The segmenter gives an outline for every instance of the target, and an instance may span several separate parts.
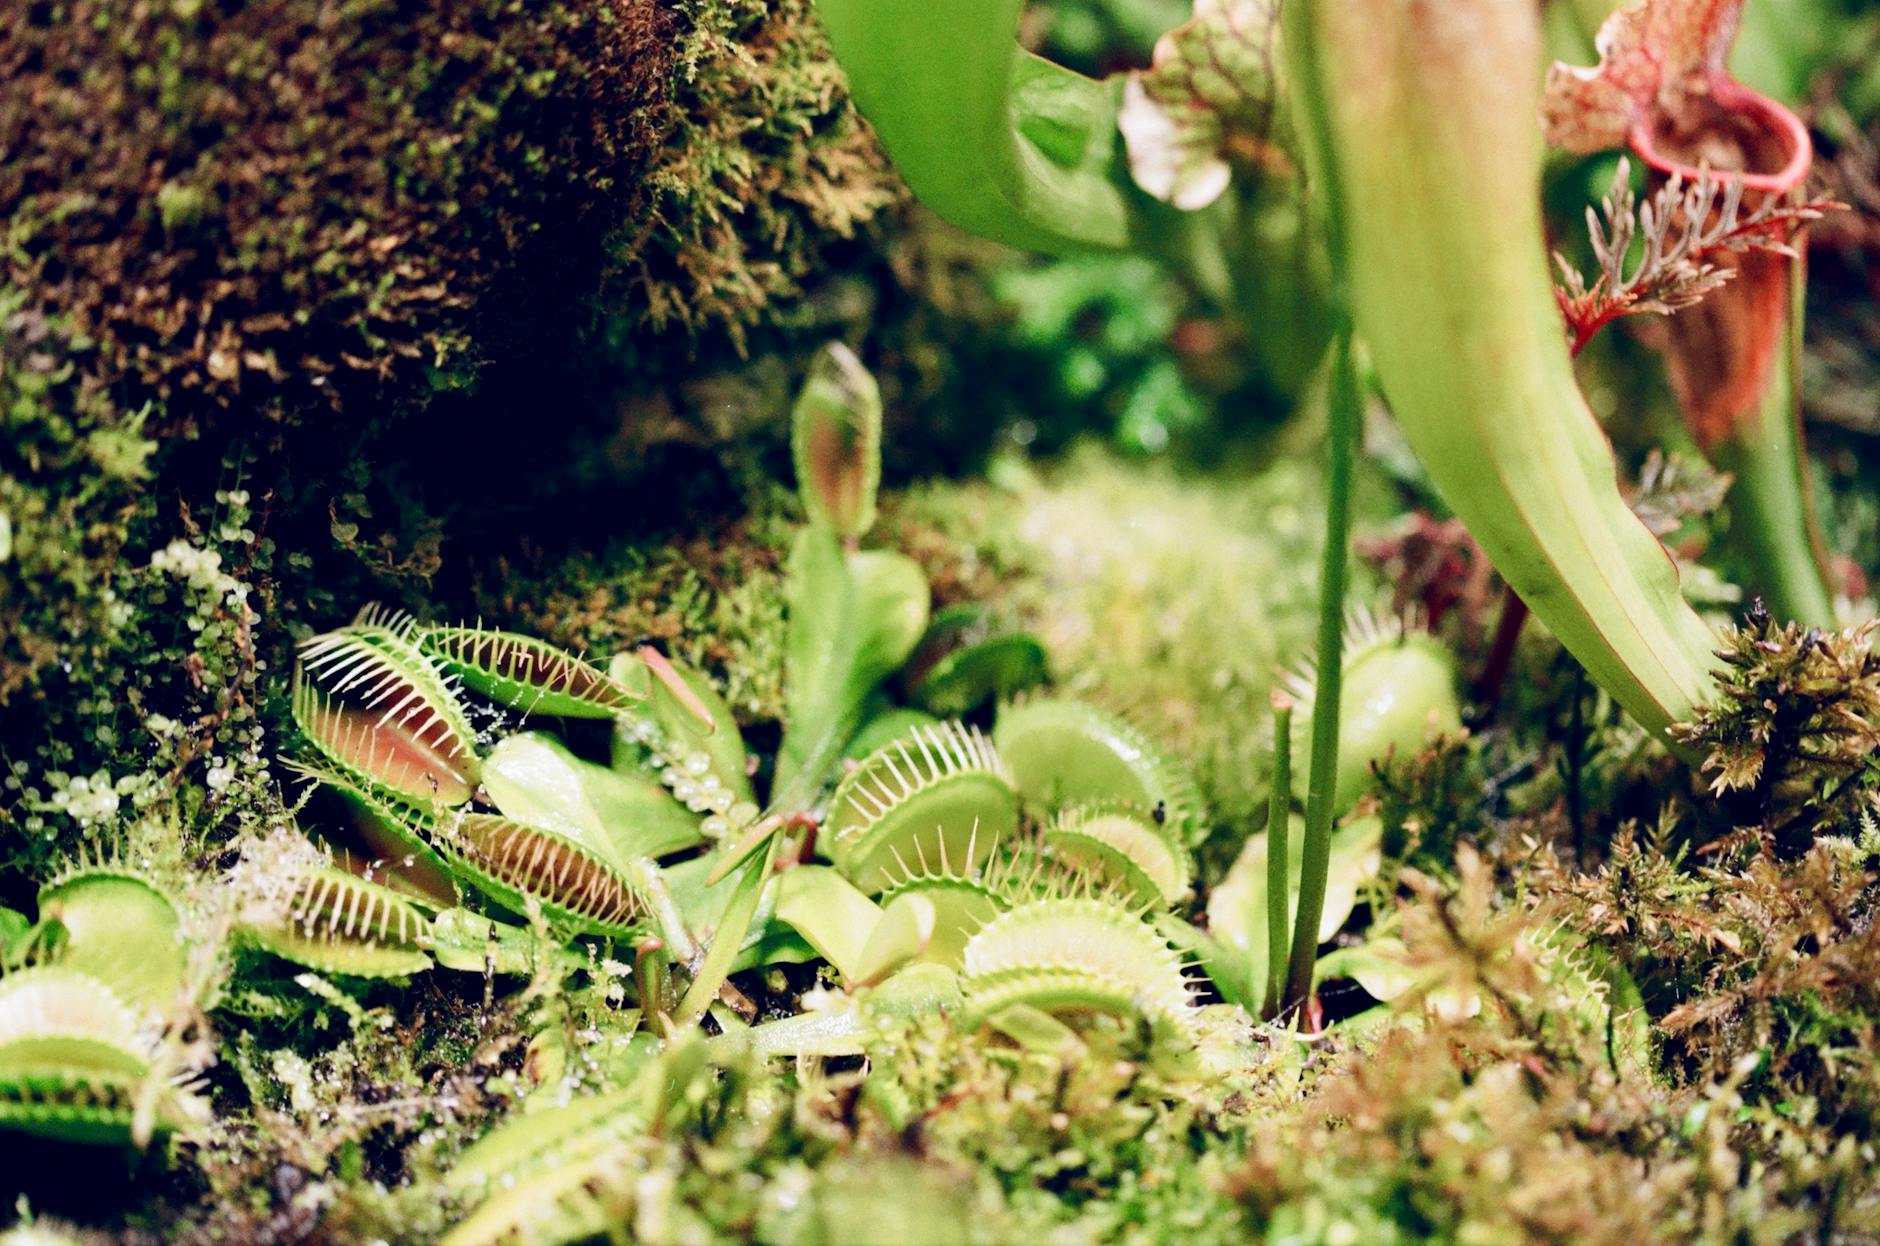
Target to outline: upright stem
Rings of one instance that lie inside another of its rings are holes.
[[[1290,823],[1292,700],[1282,692],[1274,692],[1275,752],[1267,821],[1267,914],[1268,930],[1265,984],[1249,984],[1264,987],[1262,1015],[1269,1019],[1278,1015],[1285,985],[1285,969],[1288,959],[1287,923],[1290,915],[1291,890],[1287,843]]]
[[[1282,1015],[1302,1007],[1310,993],[1328,872],[1337,772],[1343,648],[1343,618],[1351,520],[1351,484],[1361,422],[1361,405],[1352,353],[1352,326],[1341,299],[1333,314],[1337,317],[1330,412],[1326,534],[1321,574],[1316,685],[1313,706],[1309,780],[1302,851],[1301,891],[1290,951],[1286,990],[1280,1011]],[[1343,259],[1334,253],[1335,266]]]
[[[1771,360],[1768,379],[1753,408],[1710,451],[1716,466],[1736,477],[1729,498],[1731,522],[1727,537],[1745,565],[1747,586],[1764,597],[1776,617],[1798,621],[1808,626],[1833,628],[1837,621],[1829,560],[1813,502],[1800,419],[1800,342],[1805,290],[1805,260],[1788,261],[1784,341]]]

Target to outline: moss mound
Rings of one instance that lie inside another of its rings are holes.
[[[0,261],[4,282],[23,290],[30,310],[67,317],[73,338],[93,345],[83,365],[124,399],[160,401],[170,425],[193,427],[226,408],[286,415],[406,398],[464,378],[488,350],[483,338],[524,322],[544,332],[558,319],[542,267],[588,280],[613,213],[599,205],[637,193],[637,170],[657,140],[673,20],[655,0],[541,4],[520,0],[176,0],[172,2],[48,1],[5,6],[0,25],[0,207],[11,223]],[[477,314],[477,299],[527,274],[529,315],[506,303],[500,326]]]

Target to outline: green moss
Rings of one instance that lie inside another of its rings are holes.
[[[0,858],[0,888],[22,885],[18,871],[42,865],[60,845],[116,846],[129,829],[156,817],[192,842],[211,826],[276,807],[266,787],[248,780],[262,764],[263,672],[268,641],[254,630],[274,563],[274,544],[257,531],[263,521],[241,480],[245,459],[236,452],[223,464],[223,487],[207,486],[200,506],[162,505],[152,487],[158,444],[146,435],[150,409],[127,410],[113,402],[92,369],[97,349],[64,318],[46,317],[17,287],[0,291],[0,510],[10,537],[0,570],[0,822],[10,839]]]
[[[152,443],[143,437],[144,412],[122,413],[81,371],[90,351],[65,323],[29,309],[25,291],[0,286],[0,507],[9,537],[0,565],[0,706],[33,681],[75,634],[108,637],[118,622],[109,569],[128,536],[127,513],[139,511],[138,490],[147,477]]]
[[[626,226],[619,241],[619,284],[630,321],[659,329],[672,326],[693,338],[716,334],[743,354],[750,329],[788,309],[834,244],[857,238],[904,195],[872,135],[847,103],[846,87],[807,0],[680,0],[677,7],[687,24],[674,69],[672,128],[648,172],[649,206]]]
[[[752,515],[719,529],[670,544],[616,545],[601,554],[577,554],[546,567],[538,578],[506,574],[491,580],[477,598],[476,612],[574,651],[605,656],[649,642],[713,678],[743,722],[781,718],[784,621],[782,565],[795,524],[783,509],[788,495],[779,490],[766,495]]]
[[[888,513],[894,543],[926,560],[942,600],[999,598],[1042,639],[1058,677],[1070,691],[1126,715],[1191,763],[1231,847],[1263,818],[1270,745],[1268,696],[1278,674],[1309,656],[1315,614],[1317,549],[1323,537],[1318,461],[1310,449],[1290,449],[1248,477],[1184,471],[1174,465],[1132,465],[1091,449],[1036,478],[1021,467],[1002,474],[1012,486],[934,486],[914,491]]]

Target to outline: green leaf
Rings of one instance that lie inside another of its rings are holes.
[[[720,885],[711,877],[723,851],[678,862],[665,871],[665,879],[688,927],[708,943],[725,918],[726,912],[735,895],[735,887]],[[815,949],[792,928],[774,917],[780,882],[775,876],[766,883],[741,942],[732,972],[766,965],[806,963],[819,957]]]
[[[1157,926],[1172,943],[1196,956],[1203,971],[1225,999],[1256,1017],[1262,1008],[1260,994],[1264,979],[1256,980],[1252,961],[1245,950],[1216,939],[1192,924],[1172,915],[1164,914],[1157,917]]]
[[[777,842],[773,837],[766,852],[747,866],[731,885],[732,895],[719,926],[713,934],[703,963],[675,1013],[674,1023],[682,1028],[695,1023],[716,996],[736,961],[757,909],[766,881],[772,872],[777,849]]]
[[[830,530],[813,526],[800,533],[790,559],[788,588],[790,613],[786,642],[786,734],[777,758],[777,794],[772,809],[788,813],[812,799],[859,725],[867,695],[907,659],[926,627],[930,593],[924,574],[912,560],[892,552],[868,551],[844,555]]]
[[[503,739],[484,762],[483,785],[493,803],[505,816],[589,842],[606,842],[616,862],[663,857],[704,842],[699,816],[686,809],[663,786],[641,775],[624,773],[577,758],[557,737],[539,732],[521,732]]]
[[[957,1012],[964,1002],[957,974],[940,965],[918,964],[899,971],[876,987],[838,998],[827,1007],[727,1033],[711,1041],[714,1058],[723,1059],[748,1052],[762,1057],[847,1056],[866,1054],[870,1042],[884,1033],[884,1023],[946,1011]]]
[[[779,878],[775,917],[798,931],[840,973],[846,984],[854,984],[869,940],[882,920],[882,910],[844,877],[828,866],[800,865],[783,872]]]
[[[497,921],[457,906],[443,910],[432,918],[430,931],[433,956],[441,967],[460,972],[532,976],[545,955],[559,960],[567,971],[584,967],[587,962],[575,949],[555,942],[546,943],[529,929]]]
[[[1070,1065],[1087,1052],[1087,1046],[1074,1030],[1048,1012],[1027,1004],[1020,1003],[1008,1006],[988,1018],[986,1024],[1018,1043],[1027,1050],[1055,1056]]]
[[[1025,0],[818,0],[817,8],[859,108],[875,129],[908,184],[928,207],[962,229],[1018,247],[1056,253],[1129,247],[1137,225],[1137,202],[1125,192],[1116,123],[1121,83],[1093,81],[1023,51],[1015,39]]]
[[[924,955],[932,944],[938,923],[937,909],[930,898],[915,894],[907,894],[896,898],[882,910],[882,917],[862,948],[852,979],[853,984],[865,986],[878,982],[902,966]]]
[[[880,749],[911,734],[916,729],[936,729],[942,721],[926,711],[888,705],[885,697],[878,695],[869,699],[871,705],[879,703],[880,708],[869,714],[864,706],[865,717],[862,726],[851,738],[842,753],[842,760],[859,762]]]

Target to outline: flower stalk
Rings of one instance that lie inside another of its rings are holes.
[[[1362,404],[1352,347],[1352,329],[1344,309],[1342,269],[1334,246],[1334,316],[1339,320],[1334,345],[1326,492],[1326,533],[1322,561],[1317,642],[1317,674],[1312,710],[1309,781],[1301,856],[1301,886],[1279,1015],[1302,1014],[1311,989],[1329,869],[1332,826],[1336,812],[1339,738],[1344,652],[1343,620],[1348,570],[1352,508],[1351,484],[1362,424]],[[1287,892],[1283,872],[1276,894],[1283,909]],[[1271,959],[1278,964],[1280,943],[1274,943]]]
[[[1266,983],[1249,985],[1263,989],[1262,1015],[1269,1019],[1278,1015],[1285,986],[1285,967],[1288,962],[1288,925],[1290,890],[1288,843],[1292,781],[1291,767],[1292,699],[1284,693],[1276,692],[1273,697],[1275,745],[1271,792],[1269,796],[1267,830],[1267,932]]]

